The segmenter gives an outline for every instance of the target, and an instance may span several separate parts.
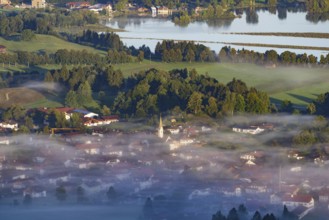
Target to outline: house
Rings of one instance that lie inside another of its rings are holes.
[[[304,159],[304,155],[303,157],[299,152],[294,151],[290,151],[288,154],[288,158],[297,159],[295,160],[300,160]]]
[[[70,9],[76,9],[87,8],[91,6],[89,2],[68,2],[67,4],[66,2],[66,7]]]
[[[31,1],[32,7],[33,8],[45,8],[46,7],[46,3],[45,0],[33,0]]]
[[[100,118],[97,119],[93,118],[85,118],[84,123],[84,125],[88,127],[92,127],[99,126],[108,125],[112,123],[120,121],[119,120],[119,116],[114,115],[112,116],[104,116]]]
[[[329,188],[324,188],[320,190],[319,193],[319,202],[322,203],[328,203],[329,201]]]
[[[149,11],[148,8],[142,7],[140,7],[137,9],[138,13],[143,13],[141,14],[146,13]]]
[[[0,137],[0,146],[1,144],[4,145],[9,145],[10,143],[10,141],[8,137]]]
[[[285,205],[290,208],[295,208],[299,206],[303,206],[309,208],[313,208],[314,206],[314,200],[312,196],[310,195],[284,195],[282,199],[282,204]]]
[[[47,196],[47,192],[46,191],[43,187],[39,186],[32,186],[34,187],[29,187],[23,191],[23,196],[29,195],[33,198],[42,198]]]
[[[267,186],[265,185],[259,184],[261,185],[253,184],[249,186],[248,185],[245,189],[245,192],[248,194],[259,194],[268,192]]]
[[[71,177],[71,175],[66,172],[59,172],[57,173],[53,173],[49,175],[48,176],[47,178],[50,184],[54,184],[55,185],[60,182],[67,182]]]
[[[242,193],[242,189],[239,187],[235,187],[234,189],[230,188],[228,188],[220,190],[225,196],[230,197],[241,197]]]
[[[81,186],[85,191],[88,194],[94,194],[103,191],[107,190],[112,184],[110,183],[106,183],[108,184],[101,182],[103,181],[97,180],[91,180],[89,181],[84,181],[82,185],[81,183]]]
[[[96,113],[95,113],[82,109],[74,109],[69,112],[71,113],[76,113],[81,114],[83,118],[94,118],[100,116]]]
[[[241,155],[240,158],[240,159],[244,160],[248,160],[247,161],[249,160],[254,161],[257,159],[261,159],[260,158],[264,157],[264,153],[261,151],[251,151],[253,152],[249,152]]]
[[[6,52],[6,47],[2,45],[0,45],[0,55],[2,53],[6,53],[7,51]],[[0,4],[3,4],[1,2],[3,1],[3,2],[7,0],[1,0],[0,1]]]
[[[0,122],[0,128],[8,129],[16,131],[18,130],[18,123],[10,122]]]
[[[109,4],[103,4],[97,3],[99,4],[92,5],[88,7],[88,10],[98,13],[104,10],[105,10],[107,14],[111,13],[113,10],[112,6]]]
[[[255,135],[261,133],[265,131],[266,130],[257,126],[237,126],[232,128],[233,131],[239,133],[250,134]]]
[[[153,6],[152,5],[151,10],[152,16],[156,16],[157,12],[157,8]]]
[[[167,7],[163,6],[159,6],[161,7],[157,7],[157,14],[162,15],[171,15],[172,14],[172,10]]]
[[[76,148],[83,151],[88,154],[91,155],[99,155],[101,153],[100,148],[101,147],[100,144],[94,144],[96,143],[92,144],[91,143],[89,144],[80,144],[76,145]]]
[[[170,132],[170,134],[177,134],[181,131],[180,130],[179,128],[169,128],[166,130]]]
[[[198,15],[202,13],[202,12],[206,10],[206,8],[200,7],[199,6],[195,8],[194,11],[196,15]]]

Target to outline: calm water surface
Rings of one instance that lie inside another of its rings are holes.
[[[119,17],[110,19],[106,25],[113,28],[120,28],[127,31],[118,33],[123,39],[124,43],[128,46],[133,45],[138,47],[144,44],[154,50],[156,43],[164,39],[180,40],[209,41],[209,43],[203,43],[217,52],[225,45],[230,45],[225,43],[251,43],[272,44],[289,45],[306,46],[329,47],[329,39],[307,38],[286,37],[272,36],[255,36],[227,34],[233,32],[312,32],[329,33],[329,21],[310,22],[306,18],[306,12],[293,12],[276,10],[275,13],[271,13],[267,10],[258,10],[251,13],[244,11],[240,18],[232,20],[225,20],[213,22],[195,22],[191,23],[186,27],[181,27],[176,25],[168,18],[136,17],[138,16],[128,17]],[[317,56],[328,53],[328,51],[314,50],[307,50],[287,49],[299,53],[304,53],[313,54]],[[262,52],[272,48],[258,47],[252,47],[231,45],[233,47],[239,49],[244,48]],[[273,48],[279,52],[287,50],[283,48]]]

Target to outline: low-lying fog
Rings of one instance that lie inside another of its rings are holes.
[[[152,200],[152,219],[211,219],[212,214],[220,210],[225,214],[232,208],[244,203],[251,217],[257,209],[262,213],[272,212],[280,216],[282,211],[282,204],[271,204],[271,195],[280,192],[312,195],[325,187],[329,186],[328,161],[329,150],[327,143],[315,145],[325,151],[321,158],[321,163],[315,163],[315,158],[299,155],[298,150],[306,151],[313,146],[296,146],[273,140],[288,140],[305,128],[314,127],[316,119],[312,117],[278,115],[280,116],[246,117],[234,117],[209,125],[200,122],[185,124],[181,123],[173,128],[179,130],[178,134],[171,134],[167,129],[171,124],[169,119],[165,120],[165,133],[162,139],[157,136],[157,127],[151,132],[128,133],[115,131],[104,134],[91,134],[57,136],[25,135],[6,137],[1,137],[0,154],[0,219],[11,219],[15,220],[26,219],[40,220],[67,219],[118,219],[144,219],[143,207],[148,197]],[[232,127],[244,125],[264,125],[265,122],[268,127],[265,131],[256,135],[233,132]]]

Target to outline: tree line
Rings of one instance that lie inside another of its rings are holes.
[[[289,209],[285,206],[284,206],[281,217],[276,217],[273,213],[269,213],[265,214],[262,218],[261,212],[257,211],[253,214],[251,218],[249,218],[249,214],[246,208],[243,204],[239,205],[238,209],[234,208],[232,208],[229,212],[227,216],[226,216],[219,211],[212,216],[212,220],[279,220],[277,219],[284,220],[298,220],[298,217],[294,214],[288,210]]]
[[[39,34],[54,34],[54,27],[61,27],[82,26],[88,24],[97,24],[99,21],[98,15],[96,13],[86,10],[80,10],[70,11],[59,9],[47,9],[46,11],[28,10],[9,12],[11,13],[4,13],[4,12],[0,14],[0,36],[7,37],[11,35],[16,33],[20,33],[24,30],[29,29]]]
[[[218,54],[202,44],[195,44],[194,42],[182,41],[176,42],[172,40],[165,40],[161,42],[158,42],[155,48],[155,53],[150,55],[155,59],[165,62],[195,62],[193,61],[202,62],[214,62],[253,63],[261,65],[272,64],[279,65],[325,65],[329,64],[329,52],[326,56],[321,54],[320,59],[311,54],[309,55],[305,54],[298,54],[289,51],[285,51],[279,54],[274,50],[268,50],[263,53],[245,49],[237,50],[234,48],[228,46],[222,47]],[[150,54],[150,49],[144,46],[137,49],[130,47],[131,55],[136,55],[138,51],[145,51],[145,53]]]
[[[102,56],[98,54],[89,52],[85,50],[76,50],[58,49],[55,53],[51,54],[44,52],[38,52],[16,51],[12,53],[4,53],[0,54],[0,64],[5,65],[5,64],[12,65],[18,64],[30,66],[49,64],[87,64],[104,63],[108,61],[106,56]]]

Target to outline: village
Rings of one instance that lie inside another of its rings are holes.
[[[120,121],[118,116],[99,117],[96,113],[70,108],[58,108],[69,120],[71,112],[79,112],[84,119],[84,125],[95,129],[90,133],[84,133],[79,130],[54,129],[50,135],[2,135],[0,142],[0,204],[9,206],[18,205],[22,206],[27,196],[32,200],[32,204],[45,205],[57,204],[56,190],[60,187],[64,188],[68,198],[62,203],[69,204],[77,204],[77,188],[83,188],[83,204],[109,204],[109,199],[106,192],[113,186],[118,195],[117,202],[121,204],[143,204],[148,196],[154,200],[156,214],[161,217],[173,214],[167,210],[179,205],[181,209],[174,212],[201,219],[211,215],[220,207],[224,212],[239,204],[245,204],[251,213],[257,210],[262,210],[280,213],[285,205],[301,219],[315,208],[329,208],[329,190],[327,170],[329,165],[328,159],[323,157],[314,158],[314,162],[293,150],[284,150],[271,151],[257,147],[249,147],[237,150],[222,150],[207,146],[214,137],[222,138],[229,136],[234,140],[246,141],[275,131],[275,124],[261,123],[245,126],[232,126],[231,130],[220,130],[213,126],[178,123],[172,117],[164,123],[161,116],[157,127],[149,130],[135,132],[116,129],[98,129],[115,124],[129,127],[124,120]],[[18,124],[8,124],[1,122],[2,128],[16,130]],[[48,109],[37,109],[45,114]]]
[[[112,16],[115,11],[113,4],[102,4],[100,3],[92,4],[86,1],[69,2],[65,4],[66,9],[71,10],[88,10],[94,12],[98,14],[103,11],[109,16]],[[173,11],[177,11],[179,9],[170,9],[165,6],[153,6],[149,8],[135,5],[128,3],[125,8],[127,12],[137,14],[144,15],[149,14],[154,17],[158,15],[161,16],[167,16],[172,15]],[[5,9],[9,9],[18,8],[22,9],[29,8],[40,9],[49,8],[53,8],[55,7],[52,3],[48,3],[44,0],[31,0],[31,4],[24,3],[18,4],[12,4],[10,0],[0,0],[0,8]],[[196,14],[205,9],[198,6],[195,10]]]

